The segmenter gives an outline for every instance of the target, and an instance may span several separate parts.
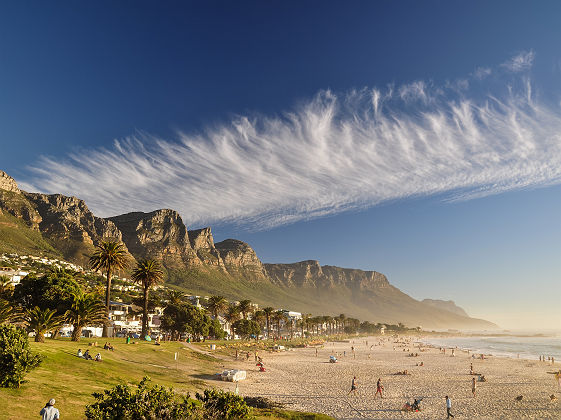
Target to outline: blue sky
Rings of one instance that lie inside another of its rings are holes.
[[[233,237],[248,241],[264,261],[279,262],[318,259],[321,263],[382,271],[392,283],[413,296],[453,299],[474,315],[491,319],[506,327],[561,327],[556,298],[561,290],[559,260],[561,152],[561,58],[558,2],[318,2],[167,3],[139,2],[64,3],[20,2],[0,5],[0,166],[27,189],[78,195],[101,217],[128,211],[172,207],[179,211],[190,228],[211,224],[218,240]]]

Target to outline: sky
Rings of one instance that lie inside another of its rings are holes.
[[[25,190],[74,195],[83,198],[96,215],[104,217],[141,209],[176,208],[189,228],[212,227],[216,241],[232,237],[248,242],[264,262],[291,262],[315,258],[324,264],[378,271],[387,275],[390,282],[413,297],[451,299],[474,316],[491,320],[506,328],[560,328],[561,146],[561,4],[557,2],[416,2],[412,1],[300,2],[61,2],[51,3],[22,1],[0,4],[0,168],[14,177]]]

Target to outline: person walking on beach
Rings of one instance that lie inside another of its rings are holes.
[[[448,395],[445,397],[446,401],[447,417],[448,420],[451,416],[453,419],[454,415],[451,412],[451,401]]]
[[[378,393],[379,393],[381,398],[383,399],[383,397],[382,392],[384,388],[381,381],[381,378],[379,378],[377,382],[377,390],[374,397],[375,399]]]
[[[472,392],[474,398],[476,395],[476,380],[474,376],[472,379]]]
[[[351,386],[351,390],[350,390],[348,395],[350,395],[353,391],[356,395],[357,390],[358,382],[356,378],[356,376],[354,376],[352,380]]]
[[[55,401],[55,399],[50,399],[45,406],[40,412],[39,415],[42,416],[42,420],[58,420],[60,417],[59,410],[54,407]]]

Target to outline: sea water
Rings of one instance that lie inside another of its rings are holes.
[[[499,336],[443,337],[427,338],[421,341],[436,347],[457,348],[465,350],[469,350],[474,353],[505,357],[531,359],[538,360],[540,355],[547,357],[553,356],[555,360],[561,362],[561,336],[557,335],[555,336]]]

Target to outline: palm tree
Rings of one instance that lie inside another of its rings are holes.
[[[13,288],[10,277],[4,275],[0,275],[0,298],[4,299],[9,300],[11,296],[13,291]]]
[[[45,333],[55,330],[61,327],[64,322],[64,316],[55,316],[56,309],[47,309],[43,310],[36,306],[32,309],[26,311],[24,318],[28,328],[35,332],[35,342],[45,342]]]
[[[178,305],[182,303],[184,298],[184,293],[180,291],[174,290],[169,290],[168,293],[168,302],[169,304]]]
[[[310,323],[311,314],[303,314],[302,317],[300,324],[301,328],[301,335],[303,339],[304,337],[304,328],[308,329],[306,328],[308,328],[309,321]]]
[[[280,327],[281,322],[288,320],[283,310],[274,311],[273,318],[276,322],[277,326],[277,335],[280,340],[281,337],[281,325]]]
[[[266,317],[264,311],[262,310],[258,310],[253,313],[253,314],[251,319],[255,321],[259,325],[260,329],[260,331],[262,330],[266,321]],[[257,341],[259,338],[259,333],[257,336]]]
[[[132,274],[132,279],[143,287],[143,305],[142,328],[142,332],[141,334],[144,339],[148,333],[148,309],[149,291],[151,287],[163,281],[163,271],[159,262],[151,259],[141,259],[138,263]]]
[[[103,241],[95,247],[97,248],[94,254],[90,257],[89,262],[92,269],[106,271],[107,280],[106,289],[106,315],[107,321],[109,321],[110,291],[111,289],[111,277],[113,269],[125,269],[128,264],[128,260],[127,253],[122,243],[114,240],[110,240],[106,241]],[[103,337],[108,337],[108,323],[103,325]]]
[[[270,336],[270,324],[271,318],[275,310],[274,308],[270,307],[266,307],[263,309],[264,315],[265,313],[266,321],[267,337],[269,340]]]
[[[340,326],[342,326],[342,329],[344,333],[345,324],[346,322],[346,315],[342,313],[338,317],[338,321],[340,322]]]
[[[218,315],[224,311],[228,306],[228,301],[222,296],[212,295],[208,300],[207,310],[216,318],[218,318]]]
[[[70,309],[66,314],[68,322],[73,323],[73,329],[71,341],[79,341],[83,327],[89,324],[101,324],[106,322],[105,306],[103,304],[98,298],[98,296],[92,293],[88,294],[80,293],[73,294],[73,301]]]
[[[19,313],[16,308],[15,308],[6,300],[0,298],[0,325],[2,324],[11,322],[17,319]]]
[[[230,304],[227,309],[225,314],[225,318],[226,320],[230,325],[230,335],[234,335],[232,333],[232,326],[235,321],[239,320],[240,314],[239,308],[238,306],[234,304]]]
[[[253,312],[253,307],[250,300],[246,299],[241,301],[238,304],[239,311],[242,315],[244,319],[246,319],[248,314],[252,312]]]

